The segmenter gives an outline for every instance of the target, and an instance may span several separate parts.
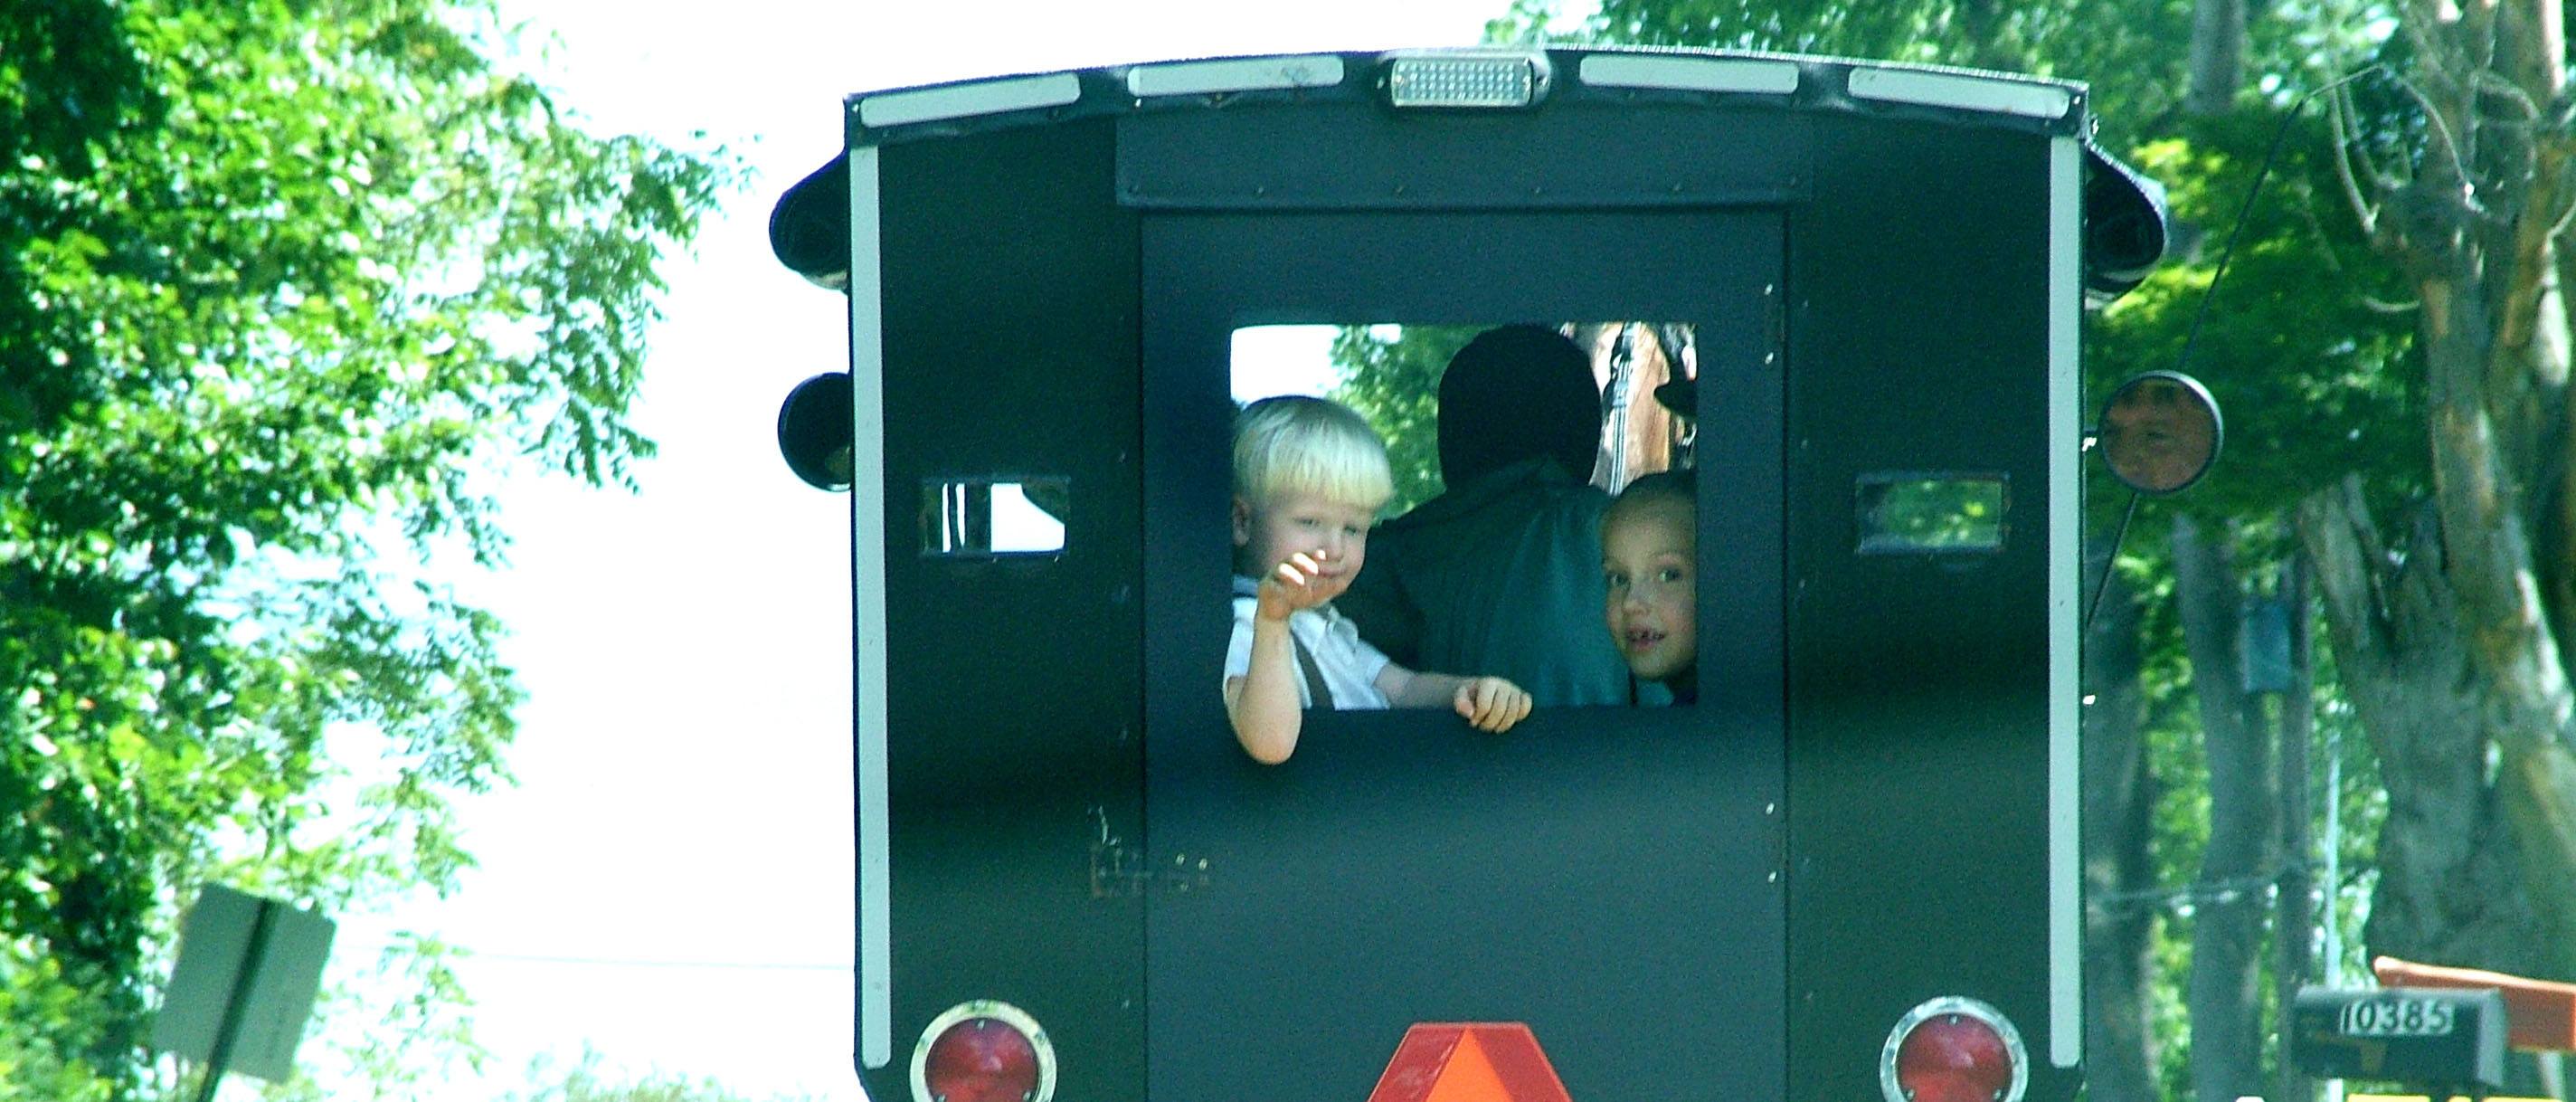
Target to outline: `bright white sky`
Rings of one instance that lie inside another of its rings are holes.
[[[663,452],[640,470],[640,495],[579,491],[561,479],[515,483],[505,494],[514,568],[464,587],[514,628],[507,653],[531,694],[513,762],[522,784],[466,805],[467,845],[483,862],[456,898],[407,909],[397,920],[475,951],[460,972],[476,1000],[476,1031],[495,1056],[483,1080],[459,1079],[428,1102],[477,1102],[526,1087],[527,1060],[597,1049],[609,1066],[712,1079],[743,1095],[861,1099],[851,1067],[852,851],[849,808],[847,499],[803,487],[780,462],[771,437],[778,404],[798,379],[844,366],[844,303],[779,267],[767,247],[765,220],[780,190],[839,151],[844,94],[960,78],[1192,56],[1471,44],[1507,0],[1316,0],[1255,4],[1200,0],[918,2],[746,0],[684,6],[586,0],[501,0],[504,16],[560,40],[535,66],[595,133],[642,132],[686,146],[700,130],[746,157],[759,177],[704,228],[693,257],[676,260],[637,420]],[[353,976],[395,923],[344,915],[333,975]]]

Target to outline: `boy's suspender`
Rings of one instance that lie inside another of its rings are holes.
[[[1323,677],[1313,653],[1292,630],[1290,635],[1297,660],[1304,673],[1309,691],[1310,706],[1333,707],[1335,702],[1329,687]]]

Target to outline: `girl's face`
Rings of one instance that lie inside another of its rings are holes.
[[[1695,529],[1689,507],[1661,502],[1616,512],[1603,529],[1603,566],[1607,591],[1606,624],[1613,640],[1637,678],[1662,681],[1688,670],[1696,660]]]

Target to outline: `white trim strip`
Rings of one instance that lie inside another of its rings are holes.
[[[1854,68],[1849,74],[1847,87],[1852,95],[1867,99],[2008,114],[2044,119],[2064,118],[2073,103],[2073,94],[2064,88],[2043,84],[1954,74],[1878,68]]]
[[[1794,62],[1627,55],[1597,54],[1582,58],[1578,68],[1579,79],[1588,86],[1679,90],[1726,93],[1791,94],[1798,88],[1802,72]]]
[[[2063,136],[2051,140],[2049,173],[2049,285],[2047,291],[2049,516],[2048,581],[2048,862],[2049,1056],[2055,1067],[2072,1068],[2081,1061],[2083,1034],[2081,989],[2080,744],[2080,635],[2081,497],[2079,330],[2081,318],[2081,231],[2082,153],[2077,137]]]
[[[860,123],[871,128],[1061,106],[1078,102],[1081,92],[1079,77],[1072,73],[1057,73],[874,94],[861,99],[858,106]]]
[[[850,289],[853,422],[854,754],[854,803],[857,831],[859,1017],[862,1061],[867,1068],[882,1068],[892,1061],[889,812],[887,771],[888,681],[885,436],[878,150],[864,146],[850,153],[851,251]]]
[[[1149,64],[1129,69],[1126,80],[1129,92],[1136,97],[1206,95],[1236,92],[1334,86],[1344,82],[1346,71],[1344,60],[1333,53]]]

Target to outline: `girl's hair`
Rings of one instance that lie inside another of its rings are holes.
[[[1604,523],[1653,507],[1677,507],[1687,512],[1695,509],[1697,499],[1695,467],[1655,472],[1641,476],[1627,485],[1612,503],[1604,517]]]
[[[1232,455],[1234,493],[1257,506],[1285,493],[1306,493],[1373,511],[1383,506],[1392,495],[1391,471],[1382,439],[1357,413],[1335,402],[1306,396],[1280,396],[1258,400],[1237,415]]]

